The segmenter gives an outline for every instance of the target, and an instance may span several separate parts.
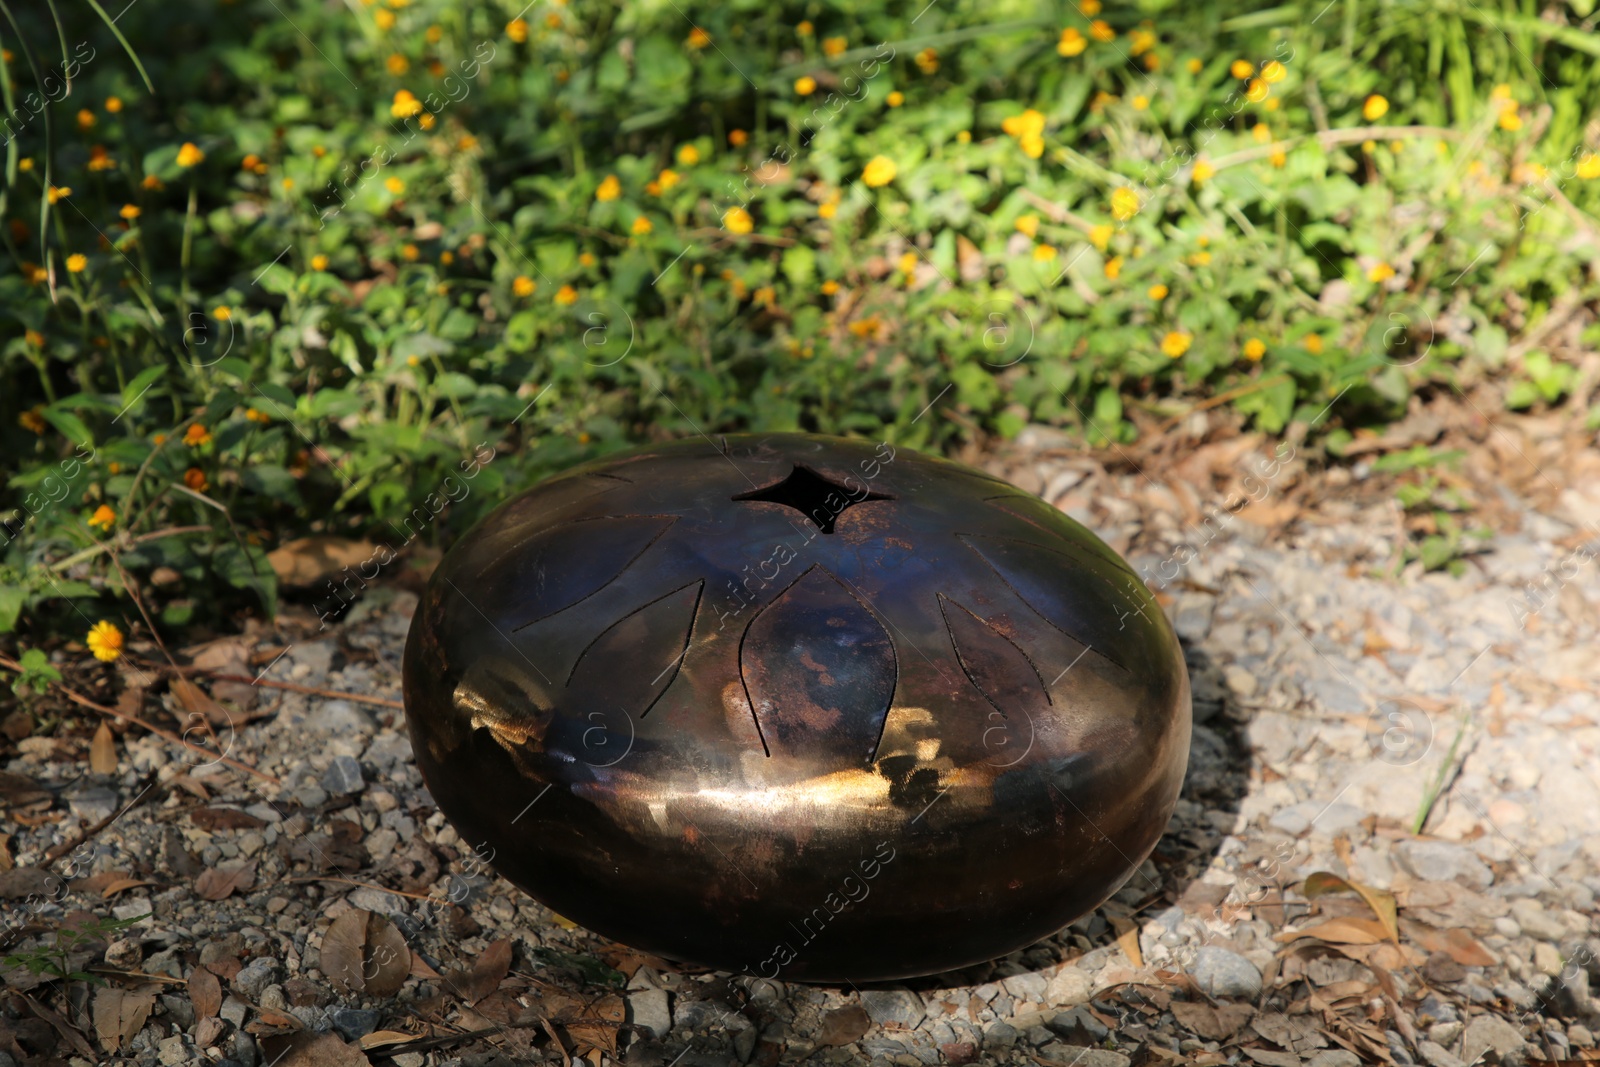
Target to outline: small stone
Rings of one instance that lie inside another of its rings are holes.
[[[978,1054],[976,1046],[970,1042],[951,1042],[938,1046],[945,1062],[953,1067],[966,1067],[977,1060]]]
[[[1560,951],[1554,945],[1541,941],[1534,944],[1533,961],[1534,966],[1540,973],[1553,977],[1561,972],[1563,963]]]
[[[1463,1061],[1452,1054],[1444,1047],[1430,1039],[1423,1039],[1417,1044],[1418,1051],[1424,1062],[1432,1067],[1463,1067]]]
[[[233,979],[232,984],[234,989],[251,1001],[258,1002],[264,989],[278,979],[278,963],[274,960],[263,958],[252,959]]]
[[[1047,978],[1031,971],[1005,978],[1001,984],[1016,1000],[1039,1002],[1046,996],[1048,985]]]
[[[365,1009],[337,1008],[329,1013],[329,1020],[333,1029],[348,1041],[354,1042],[374,1031],[377,1027],[381,1017],[379,1012]]]
[[[657,1038],[665,1037],[672,1029],[672,1019],[670,1011],[668,993],[659,989],[642,989],[628,994],[628,1010],[630,1021],[636,1026]]]
[[[1456,1022],[1459,1017],[1455,1008],[1448,1002],[1430,993],[1418,1004],[1417,1015],[1419,1021],[1428,1022]],[[1441,1045],[1449,1042],[1440,1041]]]
[[[1424,881],[1454,881],[1472,888],[1485,889],[1493,883],[1493,873],[1471,850],[1463,846],[1441,841],[1403,841],[1395,849],[1401,864],[1417,878]]]
[[[925,1018],[925,1010],[921,1001],[916,995],[908,990],[865,990],[860,993],[860,1004],[874,1023],[880,1026],[896,1026],[912,1029]]]
[[[364,785],[362,773],[359,763],[352,757],[347,755],[341,755],[334,758],[320,780],[320,784],[325,791],[331,795],[347,795],[360,792]]]
[[[1468,1062],[1476,1062],[1487,1052],[1495,1052],[1502,1061],[1512,1057],[1520,1057],[1526,1043],[1518,1030],[1497,1016],[1485,1014],[1475,1017],[1468,1023],[1462,1038],[1461,1058]]]
[[[1008,1049],[1015,1045],[1018,1037],[1018,1032],[1015,1027],[1003,1021],[995,1021],[984,1031],[983,1045],[984,1049]]]
[[[1568,1029],[1568,1036],[1570,1043],[1574,1046],[1584,1048],[1593,1048],[1596,1043],[1595,1038],[1591,1030],[1586,1026],[1574,1023]]]
[[[248,1005],[237,996],[229,995],[224,1001],[218,1015],[224,1020],[232,1024],[236,1028],[242,1028],[248,1012]]]
[[[1260,995],[1262,988],[1262,976],[1258,968],[1241,954],[1220,947],[1207,945],[1199,948],[1190,974],[1202,990],[1212,996],[1255,998]]]
[[[182,1067],[190,1061],[190,1053],[185,1047],[185,1039],[181,1034],[161,1040],[157,1046],[159,1062],[166,1067]]]
[[[1256,693],[1258,686],[1257,680],[1254,674],[1237,665],[1230,665],[1224,668],[1224,676],[1227,686],[1239,697],[1247,699]]]
[[[78,790],[67,797],[72,814],[88,823],[95,823],[108,818],[115,813],[121,802],[118,792],[108,787],[91,785]]]
[[[1064,1046],[1053,1044],[1046,1048],[1060,1050],[1051,1058],[1057,1063],[1070,1064],[1074,1067],[1130,1067],[1131,1061],[1130,1057],[1124,1054],[1100,1048]]]
[[[1430,1040],[1441,1046],[1453,1046],[1464,1030],[1463,1024],[1457,1021],[1435,1023],[1428,1030],[1428,1036]]]
[[[1537,941],[1558,942],[1565,934],[1565,926],[1556,914],[1547,911],[1541,902],[1532,898],[1521,898],[1512,901],[1510,907],[1512,917],[1521,928],[1523,933]]]
[[[426,1063],[426,1057],[423,1053],[415,1052],[404,1052],[392,1057],[396,1067],[423,1067]]]
[[[853,1044],[865,1035],[871,1024],[871,1020],[866,1011],[859,1005],[849,1005],[823,1013],[817,1039],[819,1046],[843,1046]]]
[[[1061,967],[1047,982],[1043,1003],[1052,1006],[1069,1008],[1088,1001],[1092,992],[1093,982],[1090,976],[1074,966],[1068,965]]]
[[[307,727],[315,731],[338,737],[346,737],[355,734],[371,734],[375,728],[375,722],[369,714],[349,701],[336,699],[325,701],[305,719]]]
[[[742,1063],[748,1062],[751,1058],[760,1035],[759,1029],[752,1025],[737,1031],[734,1036],[733,1045],[736,1057]]]

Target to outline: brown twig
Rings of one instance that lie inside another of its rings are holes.
[[[129,713],[97,703],[61,682],[51,682],[72,702],[97,712],[138,726],[169,741],[275,785],[281,785],[280,780],[249,765],[190,742]],[[19,673],[23,669],[20,663],[0,653],[0,666]]]
[[[360,888],[367,888],[415,900],[434,902],[440,902],[441,898],[434,896],[414,893],[382,886],[375,883],[334,877],[310,876],[283,879],[280,884],[300,884],[316,882],[330,882],[348,885]]]
[[[50,849],[46,854],[42,862],[38,865],[40,869],[48,870],[56,860],[77,848],[109,826],[136,806],[149,794],[155,783],[153,776],[138,795],[121,808],[84,830],[74,838],[60,843]]]
[[[389,708],[404,710],[404,702],[392,699],[282,682],[277,682],[243,676],[222,673],[204,668],[190,666],[189,670],[198,673],[202,673],[216,680],[250,684],[287,691],[330,698],[344,699]]]

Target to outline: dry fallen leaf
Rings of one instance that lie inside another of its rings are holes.
[[[468,967],[450,970],[444,977],[445,988],[469,1004],[475,1004],[486,997],[497,988],[508,972],[511,960],[511,944],[509,940],[502,939],[494,942]]]
[[[267,1060],[276,1067],[370,1067],[370,1061],[358,1046],[347,1044],[336,1035],[329,1033],[317,1034],[300,1033],[291,1035],[264,1038],[260,1041]]]
[[[361,1037],[359,1043],[363,1050],[407,1044],[420,1039],[423,1035],[407,1033],[393,1030],[378,1030]]]
[[[1360,945],[1374,944],[1386,940],[1387,932],[1379,920],[1350,917],[1336,917],[1311,927],[1285,931],[1275,936],[1275,940],[1285,942],[1306,938],[1315,938],[1329,943]]]
[[[1180,1024],[1207,1040],[1227,1040],[1240,1030],[1255,1015],[1255,1008],[1246,1004],[1221,1003],[1214,1006],[1202,1001],[1174,1001],[1169,1004],[1169,1009]]]
[[[1399,938],[1396,898],[1392,893],[1343,878],[1330,872],[1314,872],[1306,878],[1302,893],[1308,900],[1331,893],[1346,891],[1352,891],[1360,895],[1372,910],[1389,938],[1398,944]]]
[[[314,536],[289,541],[267,555],[267,559],[282,585],[289,586],[311,586],[326,577],[337,573],[346,567],[352,567],[373,558],[375,549],[371,543],[329,536]]]
[[[234,724],[236,720],[243,721],[242,717],[234,715],[194,683],[182,677],[172,679],[169,687],[173,695],[186,715],[198,715],[214,726],[226,726]]]
[[[103,1047],[112,1052],[116,1052],[142,1029],[154,1007],[157,985],[147,985],[133,991],[116,986],[106,986],[97,990],[93,1005],[94,1025]]]
[[[102,722],[94,735],[90,748],[89,761],[91,771],[98,774],[113,774],[117,771],[118,761],[115,739],[108,723]]]
[[[1404,926],[1407,937],[1431,953],[1444,952],[1457,963],[1466,966],[1494,967],[1499,961],[1464,929],[1458,928],[1442,931],[1408,920]]]
[[[200,1018],[218,1016],[222,1002],[222,995],[220,981],[214,973],[205,967],[196,967],[192,972],[188,981],[187,990],[195,1015]]]
[[[254,885],[256,864],[253,860],[221,867],[210,868],[202,872],[195,883],[195,891],[205,900],[222,901],[237,891],[246,891]]]
[[[264,820],[240,809],[224,807],[207,807],[193,810],[189,814],[191,821],[198,827],[209,832],[214,832],[220,829],[231,830],[260,828],[266,825]]]
[[[321,969],[335,986],[345,992],[365,992],[375,996],[390,996],[399,990],[411,971],[412,954],[397,928],[385,918],[361,909],[353,909],[339,916],[324,934],[321,951]]]
[[[208,673],[248,677],[252,674],[250,662],[250,643],[245,637],[231,636],[208,642],[202,645],[182,650],[190,656],[193,666]],[[213,680],[212,690],[218,701],[226,701],[243,712],[253,708],[260,690],[249,682]]]

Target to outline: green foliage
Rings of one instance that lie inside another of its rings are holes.
[[[263,552],[300,532],[364,535],[392,547],[448,539],[508,493],[549,473],[640,440],[754,429],[852,433],[934,451],[977,433],[1012,436],[1030,421],[1070,425],[1096,446],[1123,443],[1212,397],[1269,434],[1301,422],[1340,434],[1402,414],[1412,393],[1499,373],[1514,337],[1575,288],[1588,300],[1600,162],[1583,142],[1600,90],[1588,33],[1532,14],[1423,3],[1121,6],[1088,16],[1070,2],[816,5],[608,3],[479,4],[263,0],[128,7],[110,27],[92,4],[58,0],[65,36],[41,10],[0,26],[14,63],[0,71],[9,123],[0,222],[10,266],[0,277],[0,448],[9,459],[0,563],[0,633],[25,619],[73,626],[121,588],[107,542],[135,581],[162,574],[163,619],[275,607],[277,590]],[[1523,353],[1508,387],[1513,408],[1561,402],[1576,381],[1571,365],[1541,349]]]
[[[150,917],[146,915],[123,919],[107,917],[90,919],[59,927],[52,935],[50,942],[5,957],[3,963],[8,968],[21,968],[34,975],[48,975],[52,978],[70,981],[81,981],[96,985],[105,985],[104,980],[90,973],[75,969],[71,958],[74,953],[92,943],[104,940],[110,935],[130,927]]]
[[[18,661],[22,669],[12,683],[12,691],[20,698],[26,699],[31,695],[42,695],[51,683],[62,681],[62,675],[50,662],[46,653],[38,649],[27,649],[20,656]]]

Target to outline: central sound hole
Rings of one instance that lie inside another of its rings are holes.
[[[873,492],[861,481],[850,487],[831,480],[798,463],[784,479],[770,486],[731,497],[735,501],[760,501],[780,504],[798,510],[814,523],[823,534],[832,534],[838,517],[849,507],[869,501],[895,499],[890,495]]]

